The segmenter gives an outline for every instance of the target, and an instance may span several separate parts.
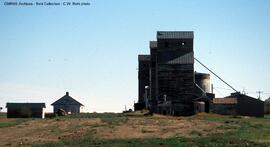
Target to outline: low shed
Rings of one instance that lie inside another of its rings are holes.
[[[227,115],[240,115],[247,116],[264,117],[264,102],[260,100],[243,94],[237,93],[233,93],[229,96],[224,98],[217,98],[213,99],[211,107],[211,112]]]
[[[6,104],[7,112],[7,118],[44,118],[45,116],[45,103],[8,103]]]

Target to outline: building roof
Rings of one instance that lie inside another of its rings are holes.
[[[210,74],[206,73],[202,73],[198,72],[195,71],[195,78],[206,78],[210,79]]]
[[[214,98],[213,100],[213,104],[237,104],[237,98]]]
[[[227,98],[235,98],[240,100],[238,101],[248,99],[255,101],[262,102],[264,101],[261,101],[261,100],[247,95],[243,94],[242,94],[239,92],[234,92],[236,93],[231,93],[231,95],[229,96],[224,97]]]
[[[157,39],[193,39],[194,37],[193,31],[158,31],[157,34]]]
[[[157,48],[157,41],[151,41],[149,42],[150,48]]]
[[[194,56],[193,52],[189,52],[191,53],[188,53],[184,55],[173,59],[167,62],[167,64],[193,64],[194,62]]]
[[[150,61],[151,57],[150,55],[138,55],[138,60],[141,61]]]
[[[78,105],[85,106],[79,102],[70,96],[69,97],[69,92],[66,92],[66,95],[65,95],[50,105],[58,105],[65,104],[74,105]]]
[[[7,103],[6,106],[6,108],[19,108],[24,107],[39,108],[46,108],[45,103]]]

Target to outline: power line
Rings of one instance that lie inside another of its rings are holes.
[[[225,90],[232,91],[232,89],[230,89],[222,87],[216,87],[215,85],[215,88],[221,89]]]
[[[213,74],[224,83],[231,88],[236,92],[238,92],[238,91],[225,81],[211,70],[201,62],[197,59],[194,57],[195,60],[209,71]]]

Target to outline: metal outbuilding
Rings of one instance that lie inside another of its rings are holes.
[[[45,103],[8,103],[6,104],[7,112],[7,118],[43,118],[45,117],[45,113],[44,109],[46,108],[45,105]]]
[[[211,107],[211,111],[215,113],[227,115],[238,115],[247,116],[264,117],[264,102],[260,100],[243,94],[237,93],[232,93],[231,95],[224,98],[217,98],[213,99]]]

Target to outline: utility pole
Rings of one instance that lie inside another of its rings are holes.
[[[245,96],[246,95],[249,94],[245,91],[245,87],[242,92]]]
[[[258,90],[260,91],[255,92],[259,94],[258,97],[260,100],[261,98],[261,93],[262,95],[263,91]]]

